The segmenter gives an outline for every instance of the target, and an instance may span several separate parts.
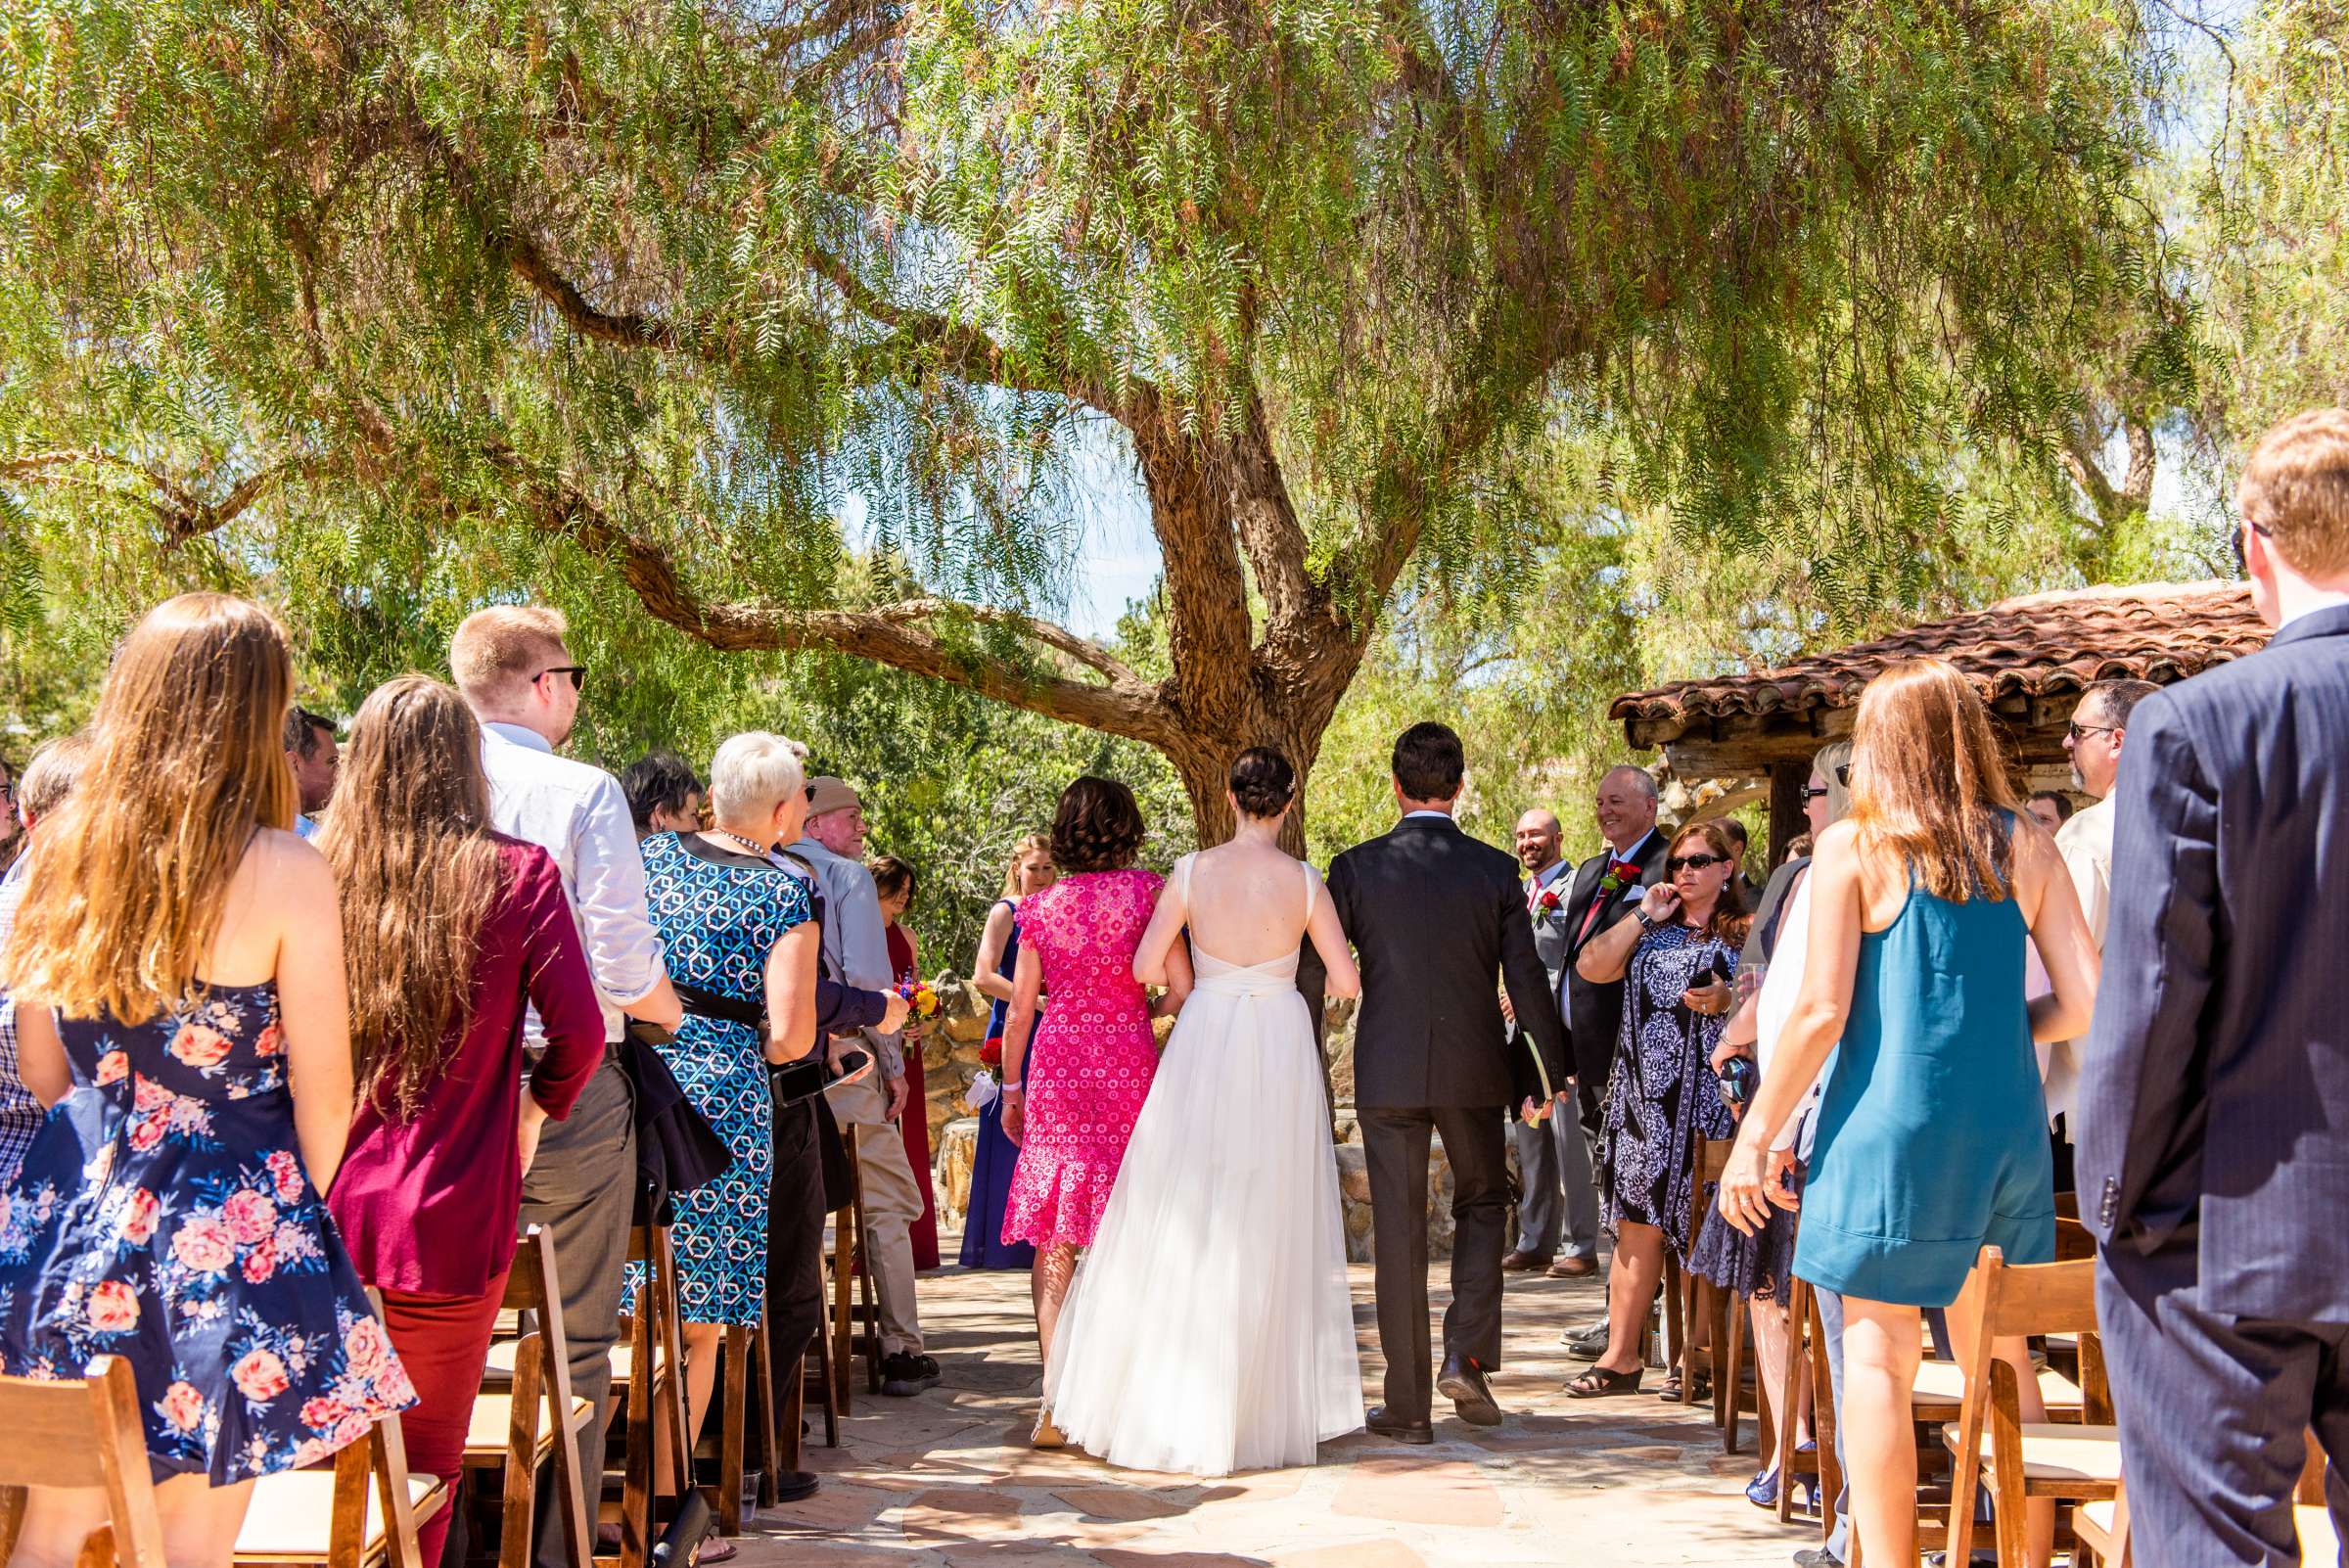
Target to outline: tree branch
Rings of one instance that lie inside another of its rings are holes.
[[[556,266],[532,238],[517,229],[510,231],[504,242],[508,262],[513,271],[551,302],[566,322],[584,337],[622,347],[645,347],[673,351],[682,347],[672,327],[635,313],[612,314],[595,307]]]
[[[232,484],[217,502],[206,499],[160,468],[98,447],[50,449],[0,460],[0,482],[79,484],[120,494],[120,486],[84,471],[95,468],[137,478],[153,492],[135,497],[154,512],[171,545],[210,533],[245,513],[269,489],[289,476],[307,470],[309,458],[289,458],[256,470]]]

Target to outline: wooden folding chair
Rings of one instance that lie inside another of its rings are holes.
[[[1822,1511],[1831,1514],[1834,1500],[1828,1496],[1827,1473],[1833,1462],[1831,1438],[1833,1422],[1830,1392],[1822,1370],[1816,1378],[1811,1375],[1815,1359],[1823,1369],[1823,1346],[1813,1356],[1817,1314],[1811,1285],[1790,1275],[1781,1283],[1786,1292],[1787,1353],[1778,1407],[1782,1413],[1775,1436],[1775,1463],[1780,1478],[1776,1513],[1781,1524],[1793,1522],[1793,1480],[1810,1479],[1822,1499]],[[1807,1380],[1813,1391],[1815,1444],[1813,1453],[1800,1453],[1796,1442],[1799,1423],[1792,1418]]]
[[[685,1428],[683,1357],[673,1251],[668,1226],[639,1225],[631,1233],[631,1261],[645,1265],[644,1282],[637,1294],[636,1311],[626,1318],[624,1341],[612,1352],[613,1380],[625,1402],[622,1425],[625,1453],[620,1521],[622,1532],[621,1568],[644,1568],[653,1543],[657,1494],[655,1421],[667,1432],[671,1458],[670,1491],[681,1499],[691,1486],[691,1446]]]
[[[869,1352],[867,1373],[868,1393],[878,1393],[882,1382],[879,1317],[870,1268],[864,1257],[866,1228],[857,1147],[861,1129],[852,1123],[842,1123],[840,1128],[850,1177],[850,1204],[830,1216],[835,1233],[831,1262],[833,1340],[828,1359],[831,1394],[841,1415],[851,1412],[850,1378],[854,1360],[855,1320],[863,1319]]]
[[[125,1568],[165,1568],[166,1563],[131,1364],[115,1357],[99,1357],[80,1380],[52,1380],[0,1377],[0,1428],[10,1435],[0,1447],[0,1563],[14,1555],[25,1487],[97,1488],[106,1496],[108,1524],[83,1546],[82,1562],[114,1562]]]
[[[764,1317],[756,1328],[728,1324],[723,1335],[723,1375],[720,1387],[717,1481],[714,1488],[704,1487],[725,1536],[734,1537],[741,1533],[747,1445],[755,1443],[762,1473],[760,1487],[762,1497],[771,1490],[777,1452]]]
[[[1942,1427],[1944,1441],[1954,1457],[1947,1552],[1953,1564],[1969,1561],[1982,1460],[1990,1459],[1999,1561],[2010,1568],[2025,1562],[2026,1505],[2034,1498],[2072,1502],[2112,1499],[2119,1484],[2119,1450],[2096,1334],[2094,1260],[2080,1259],[2034,1266],[2007,1266],[1998,1247],[1986,1246],[1950,1314],[1953,1332],[1966,1358],[1960,1418]],[[1993,1338],[2067,1332],[2079,1336],[2084,1420],[2077,1425],[2021,1421],[2018,1383],[2011,1368],[1992,1355]]]
[[[416,1529],[450,1504],[454,1490],[445,1479],[409,1472],[398,1416],[389,1414],[373,1426],[368,1437],[338,1452],[332,1469],[282,1471],[259,1479],[232,1552],[234,1568],[423,1568]]]
[[[1735,1392],[1723,1393],[1728,1375],[1742,1375],[1732,1353],[1729,1295],[1699,1274],[1680,1266],[1667,1247],[1667,1272],[1676,1296],[1678,1339],[1677,1363],[1681,1378],[1680,1404],[1696,1404],[1695,1385],[1700,1372],[1711,1379],[1715,1393],[1715,1424],[1723,1425],[1724,1399],[1735,1400]],[[1719,1181],[1733,1142],[1699,1138],[1694,1143],[1688,1236],[1692,1245],[1701,1230],[1706,1211],[1706,1183]],[[1735,1424],[1731,1420],[1725,1429],[1725,1452],[1735,1452]],[[1706,1345],[1697,1346],[1699,1321],[1706,1325]]]
[[[2077,1545],[2075,1568],[2132,1568],[2126,1477],[2115,1486],[2115,1495],[2110,1500],[2082,1502],[2074,1510],[2072,1522]]]
[[[509,1345],[495,1346],[472,1413],[464,1455],[467,1472],[503,1469],[499,1568],[524,1568],[530,1562],[538,1468],[552,1458],[554,1482],[565,1499],[561,1518],[567,1561],[575,1568],[586,1568],[595,1548],[578,1435],[592,1424],[592,1404],[573,1394],[568,1347],[560,1306],[562,1300],[551,1234],[533,1225],[520,1241],[501,1303],[504,1311],[531,1313],[538,1328]],[[594,1456],[600,1492],[601,1454]]]

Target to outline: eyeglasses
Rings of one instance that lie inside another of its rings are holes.
[[[1846,763],[1838,765],[1835,769],[1836,783],[1849,788],[1852,764]]]
[[[2246,530],[2257,533],[2264,537],[2272,537],[2270,530],[2260,525],[2238,522],[2230,534],[2230,546],[2237,575],[2246,576],[2248,572],[2245,539]]]
[[[549,667],[541,670],[531,678],[533,682],[550,674],[565,674],[570,675],[575,692],[583,691],[584,683],[589,668],[581,664],[569,666]]]
[[[1730,864],[1730,857],[1707,853],[1693,855],[1667,857],[1666,868],[1668,875],[1678,875],[1682,868],[1705,869],[1715,865]]]
[[[2076,743],[2088,735],[2096,733],[2107,734],[2119,733],[2121,726],[2083,725],[2075,720],[2067,723],[2067,737]]]
[[[1820,799],[1828,796],[1830,792],[1827,786],[1806,786],[1800,794],[1805,801]]]

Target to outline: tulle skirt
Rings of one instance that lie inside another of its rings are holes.
[[[1209,1476],[1314,1462],[1317,1444],[1360,1428],[1363,1418],[1359,1358],[1345,1260],[1341,1206],[1319,1065],[1305,1004],[1291,985],[1242,971],[1201,983],[1186,1002],[1132,1134],[1093,1245],[1083,1258],[1062,1315],[1045,1383],[1046,1406],[1071,1442],[1120,1467]]]

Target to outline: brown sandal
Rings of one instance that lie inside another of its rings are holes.
[[[1635,1367],[1628,1371],[1617,1371],[1593,1365],[1565,1385],[1566,1396],[1576,1399],[1588,1399],[1638,1393],[1645,1367]]]

